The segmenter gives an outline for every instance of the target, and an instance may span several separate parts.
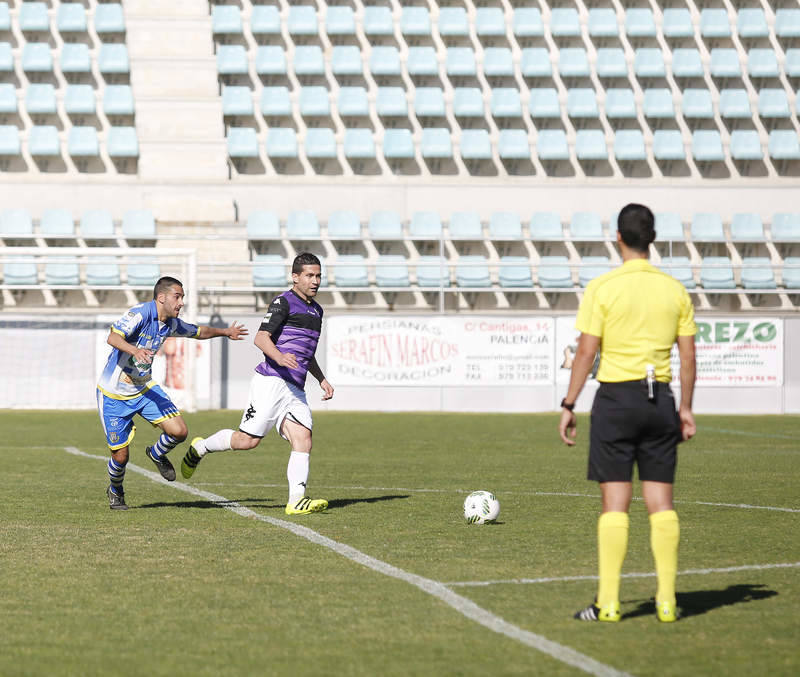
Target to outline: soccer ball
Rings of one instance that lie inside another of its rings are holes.
[[[468,524],[483,524],[493,522],[497,519],[500,511],[500,504],[495,495],[487,491],[475,491],[467,496],[464,503],[464,516]]]

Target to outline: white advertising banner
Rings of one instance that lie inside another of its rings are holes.
[[[336,316],[326,319],[327,351],[326,374],[335,385],[453,386],[472,385],[547,385],[553,382],[553,346],[555,330],[554,317],[512,317],[508,318],[467,316],[368,317]]]

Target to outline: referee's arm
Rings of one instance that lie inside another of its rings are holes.
[[[576,354],[572,365],[570,381],[564,401],[574,405],[592,368],[598,349],[599,351],[601,341],[600,337],[585,333],[580,334]],[[562,408],[559,430],[560,436],[564,443],[571,446],[575,444],[577,419],[573,411]]]
[[[696,426],[692,410],[693,395],[696,377],[696,362],[695,335],[679,336],[676,338],[680,360],[680,373],[681,395],[679,409],[682,436],[685,441],[696,435]]]

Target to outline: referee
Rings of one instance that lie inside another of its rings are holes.
[[[561,403],[559,433],[565,445],[574,445],[577,432],[574,407],[599,349],[602,355],[596,378],[600,384],[594,399],[591,415],[588,479],[599,482],[603,505],[598,523],[598,556],[599,582],[596,601],[574,615],[579,620],[616,622],[620,620],[619,590],[621,569],[627,550],[633,467],[636,463],[651,526],[651,545],[657,571],[656,616],[660,622],[674,622],[677,617],[675,587],[680,523],[672,501],[678,442],[690,439],[697,431],[691,407],[695,381],[695,327],[693,306],[684,285],[648,263],[648,249],[655,236],[653,212],[641,204],[628,204],[619,213],[617,239],[623,265],[589,282],[579,308],[575,327],[581,332],[567,393]],[[676,341],[679,351],[681,396],[677,412],[671,388],[670,352]]]

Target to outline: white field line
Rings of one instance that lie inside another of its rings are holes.
[[[406,571],[370,556],[352,547],[326,537],[308,528],[295,523],[260,514],[224,497],[178,482],[167,482],[157,473],[147,470],[129,462],[126,469],[138,473],[156,482],[171,488],[201,497],[241,516],[255,519],[286,530],[313,543],[327,548],[346,558],[384,575],[401,580],[440,600],[467,618],[497,633],[517,641],[587,673],[605,677],[628,677],[627,673],[621,672],[573,649],[516,626],[451,590],[444,584]],[[85,458],[107,461],[107,457],[87,454],[74,447],[63,447],[68,453]]]
[[[479,581],[470,581],[448,582],[443,584],[452,587],[484,587],[499,584],[530,584],[581,581],[598,581],[598,575],[580,575],[578,576],[550,577]],[[720,568],[691,569],[678,572],[678,576],[699,575],[704,575],[735,572],[784,568],[800,568],[800,561],[791,563],[780,563],[753,565],[748,565]],[[656,577],[655,573],[636,572],[622,574],[622,578],[643,578]]]

